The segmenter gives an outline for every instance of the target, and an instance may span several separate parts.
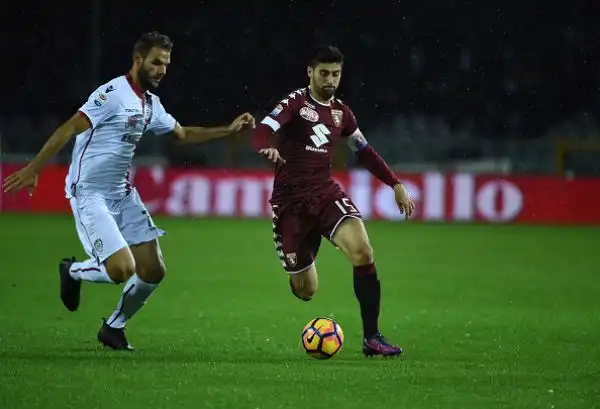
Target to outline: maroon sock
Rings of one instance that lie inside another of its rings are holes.
[[[378,323],[380,307],[381,293],[380,282],[377,275],[375,264],[372,263],[367,265],[354,267],[354,289],[355,295],[359,303],[363,325],[364,338],[368,339],[378,332]]]

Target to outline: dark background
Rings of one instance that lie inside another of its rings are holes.
[[[364,131],[373,130],[375,141],[412,137],[391,132],[382,135],[381,127],[394,122],[399,116],[435,118],[445,124],[450,144],[454,133],[467,126],[471,148],[483,139],[496,141],[541,139],[567,121],[575,133],[596,135],[600,80],[598,63],[600,37],[598,7],[593,1],[550,2],[402,1],[231,1],[161,2],[151,1],[103,2],[99,0],[82,2],[64,1],[51,3],[22,1],[7,9],[1,39],[4,70],[1,106],[3,152],[36,152],[55,126],[69,117],[98,85],[126,72],[131,64],[131,47],[141,33],[155,29],[169,35],[175,43],[168,75],[157,92],[167,108],[182,124],[220,125],[246,110],[260,117],[282,96],[306,84],[305,68],[310,50],[319,43],[337,44],[347,57],[339,97],[353,108]],[[474,153],[464,150],[464,156],[486,157],[480,149]]]

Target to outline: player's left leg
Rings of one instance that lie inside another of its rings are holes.
[[[325,234],[335,246],[345,254],[353,265],[353,282],[355,295],[359,303],[364,332],[363,351],[368,356],[375,355],[394,356],[403,353],[401,348],[386,341],[379,331],[378,325],[381,299],[381,286],[374,260],[373,252],[368,235],[361,216],[355,206],[349,198],[344,197],[328,207],[322,216],[322,222]]]
[[[143,204],[135,189],[124,202],[122,211],[119,217],[119,226],[123,235],[129,246],[135,260],[136,271],[126,282],[116,308],[103,325],[98,335],[102,343],[110,342],[111,335],[122,331],[127,323],[146,303],[150,296],[164,277],[166,271],[161,250],[157,239],[165,233],[156,227],[149,213]]]

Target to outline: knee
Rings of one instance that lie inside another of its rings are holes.
[[[144,281],[148,283],[157,284],[161,282],[164,278],[166,274],[166,267],[162,259],[155,263],[147,264],[139,264],[136,272],[138,276]]]
[[[351,261],[354,266],[360,266],[370,264],[372,263],[374,259],[373,250],[370,244],[366,242],[364,242],[352,247],[349,251],[349,257]]]
[[[309,301],[313,298],[316,293],[318,289],[318,284],[315,282],[306,282],[302,289],[301,294],[302,299],[305,301]]]
[[[133,257],[121,257],[115,258],[111,257],[105,262],[105,266],[108,274],[111,279],[114,283],[119,284],[124,282],[128,280],[135,272],[136,267]]]
[[[299,284],[294,282],[290,279],[290,285],[292,294],[299,299],[303,301],[309,301],[313,298],[316,293],[318,289],[318,283],[310,281],[304,281]]]

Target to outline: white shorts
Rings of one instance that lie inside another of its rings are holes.
[[[122,248],[154,240],[166,233],[156,226],[135,188],[129,195],[122,199],[117,200],[105,199],[101,197],[92,195],[71,198],[70,202],[74,217],[79,238],[87,254],[101,263]]]

